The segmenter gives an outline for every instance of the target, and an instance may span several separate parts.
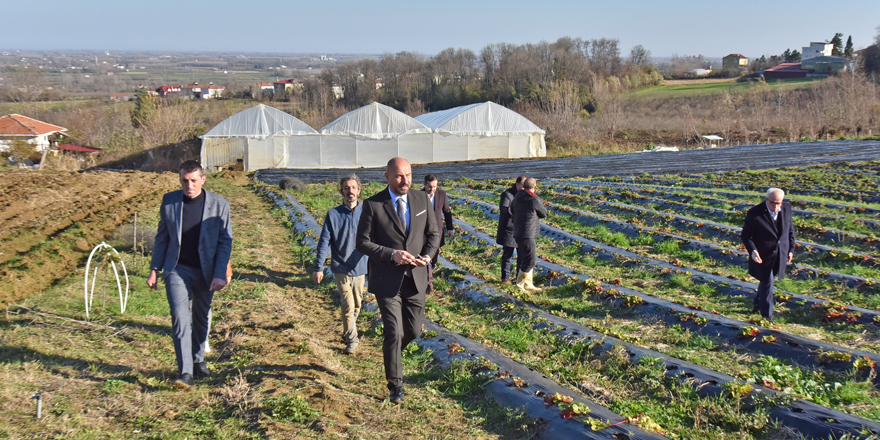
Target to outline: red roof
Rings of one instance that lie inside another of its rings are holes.
[[[85,152],[90,153],[103,150],[101,148],[93,147],[82,146],[71,144],[64,144],[57,147],[60,150],[72,151],[77,152]]]
[[[179,86],[169,85],[164,85],[160,87],[156,90],[161,90],[166,93],[174,91],[179,91],[180,87]]]
[[[745,59],[748,58],[740,54],[731,54],[727,56],[729,57],[732,56],[739,59]]]
[[[285,79],[287,80],[282,80],[274,82],[274,84],[293,84],[297,83],[297,80],[293,79]]]
[[[781,63],[776,66],[766,69],[766,71],[771,71],[773,72],[778,71],[800,71],[804,69],[801,69],[802,63]],[[808,72],[812,72],[812,70],[808,70]]]
[[[16,114],[9,114],[11,115],[0,116],[0,135],[13,136],[34,136],[66,131],[66,128],[50,124],[24,116]]]

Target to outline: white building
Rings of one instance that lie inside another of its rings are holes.
[[[42,152],[50,148],[53,144],[54,140],[50,139],[53,135],[67,132],[66,128],[46,123],[41,121],[17,114],[11,114],[0,117],[0,151],[4,151],[8,150],[14,140],[21,140],[33,144],[36,152]]]
[[[809,47],[802,47],[802,61],[804,61],[813,58],[832,55],[833,45],[827,42],[811,42]]]

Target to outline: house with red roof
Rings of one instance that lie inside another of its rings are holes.
[[[181,87],[174,85],[163,85],[155,90],[156,94],[160,97],[175,96],[179,96],[181,91]]]
[[[18,114],[9,114],[11,115],[0,116],[0,151],[4,151],[8,150],[14,140],[21,140],[33,144],[36,152],[43,152],[53,146],[55,142],[54,135],[67,132],[66,128],[44,122]]]
[[[299,81],[295,79],[285,79],[273,83],[274,89],[274,93],[279,95],[292,92],[294,89],[299,90],[303,90],[303,84]]]

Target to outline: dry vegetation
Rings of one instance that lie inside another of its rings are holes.
[[[114,437],[148,439],[223,438],[362,438],[366,439],[413,438],[528,438],[534,431],[531,421],[492,405],[478,396],[449,398],[437,390],[443,379],[429,354],[413,353],[405,361],[408,380],[406,406],[388,405],[381,359],[381,340],[371,328],[371,314],[365,311],[360,327],[364,331],[359,352],[352,357],[342,353],[337,303],[328,283],[316,288],[299,260],[298,241],[272,204],[255,193],[244,173],[227,173],[211,178],[206,187],[227,197],[231,201],[235,236],[233,255],[234,281],[215,298],[211,343],[213,350],[207,359],[214,374],[189,394],[174,390],[169,381],[175,376],[167,301],[162,290],[152,291],[145,287],[146,265],[132,271],[132,290],[127,312],[120,315],[112,287],[108,287],[105,306],[98,286],[91,322],[85,322],[82,300],[83,266],[77,256],[72,266],[22,253],[21,260],[40,261],[31,271],[53,273],[52,287],[30,290],[28,297],[4,298],[8,313],[0,325],[0,378],[5,384],[0,394],[0,438],[64,438],[81,439]],[[133,171],[129,173],[89,173],[81,175],[78,189],[86,195],[86,182],[98,187],[104,181],[147,193],[142,183],[167,177]],[[27,183],[16,173],[3,173],[2,178],[19,183],[15,198],[33,200],[46,191],[43,186],[58,185],[71,178]],[[150,212],[157,210],[160,199],[155,193],[138,208]],[[2,209],[7,225],[35,223],[32,219],[13,220],[12,210]],[[42,419],[35,419],[35,391],[43,393]],[[77,214],[73,209],[53,211],[53,218],[61,220]],[[103,239],[97,231],[84,241],[91,245]],[[67,193],[58,198],[86,204],[82,199]],[[155,216],[146,215],[146,222],[155,224]],[[135,256],[126,253],[123,258],[130,263]],[[163,185],[153,184],[159,194]]]

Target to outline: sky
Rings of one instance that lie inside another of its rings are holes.
[[[810,42],[830,40],[837,31],[852,37],[856,50],[872,44],[880,26],[880,0],[851,0],[844,2],[809,0],[741,0],[737,2],[702,1],[584,0],[499,1],[457,0],[422,2],[412,0],[328,1],[238,0],[154,0],[149,2],[120,0],[92,0],[85,2],[66,0],[33,0],[9,2],[3,7],[4,15],[23,19],[5,19],[0,27],[0,50],[86,50],[250,53],[377,54],[410,51],[430,56],[446,48],[466,48],[477,52],[487,44],[552,42],[561,37],[618,39],[622,55],[627,56],[631,47],[641,43],[655,57],[699,54],[712,58],[738,52],[750,58],[782,53],[787,48],[799,50]]]

